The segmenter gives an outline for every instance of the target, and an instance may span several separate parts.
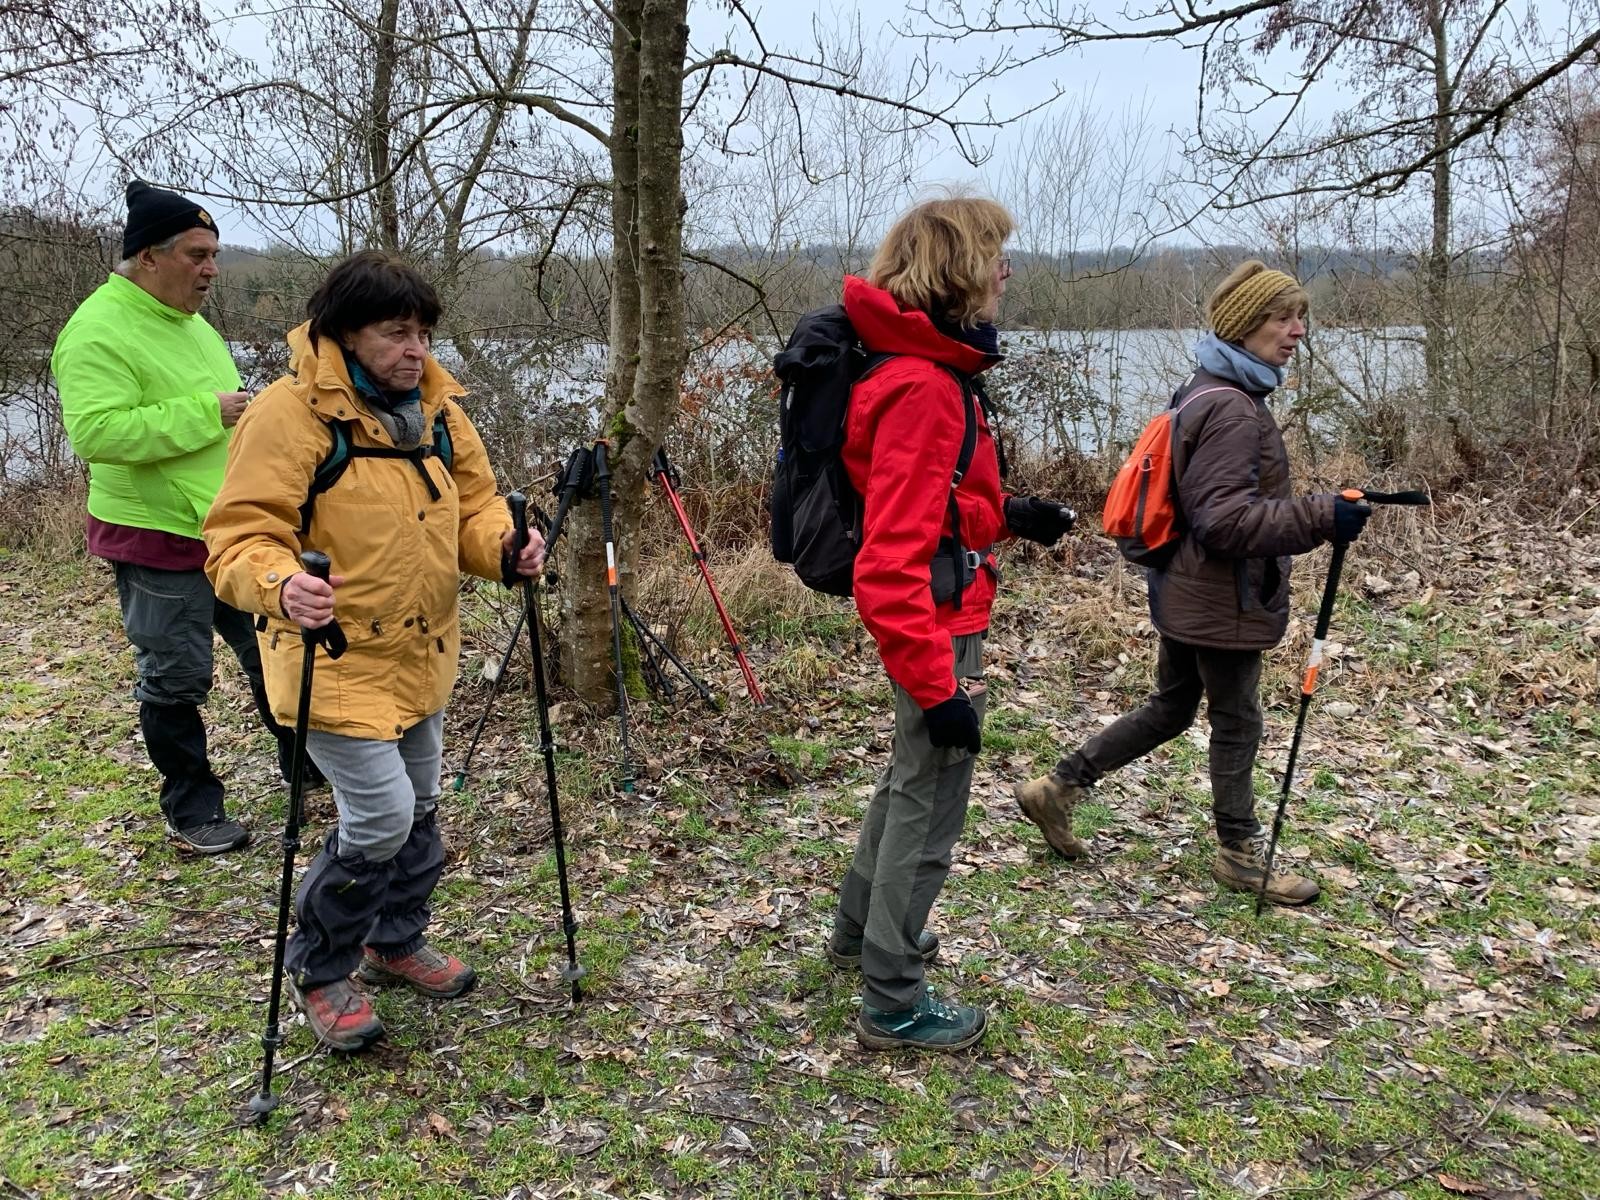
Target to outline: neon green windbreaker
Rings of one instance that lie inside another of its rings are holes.
[[[221,484],[231,432],[222,425],[217,393],[241,390],[241,379],[224,341],[203,318],[168,306],[126,278],[113,274],[78,307],[61,331],[51,360],[70,446],[90,466],[89,513],[103,521],[200,539],[202,522]]]

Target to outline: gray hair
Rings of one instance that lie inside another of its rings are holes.
[[[118,262],[114,268],[114,273],[132,279],[135,270],[137,255],[125,258]],[[145,248],[158,252],[165,252],[171,250],[185,231],[183,231]]]

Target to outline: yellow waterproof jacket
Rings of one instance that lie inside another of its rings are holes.
[[[275,718],[291,726],[296,717],[303,653],[299,627],[284,616],[279,592],[285,579],[303,569],[298,556],[306,548],[323,551],[346,582],[335,591],[335,613],[350,646],[338,661],[317,653],[309,727],[346,736],[391,740],[445,706],[456,676],[459,652],[458,591],[461,572],[500,580],[501,538],[512,522],[498,494],[483,442],[457,402],[464,389],[430,355],[420,381],[425,441],[431,440],[434,417],[443,407],[453,447],[452,467],[433,457],[422,461],[440,496],[434,500],[413,459],[352,456],[341,477],[314,501],[308,530],[300,533],[302,511],[315,470],[331,452],[333,421],[347,421],[351,446],[395,447],[382,424],[355,392],[338,345],[325,337],[313,350],[304,324],[290,333],[291,372],[254,398],[235,428],[223,482],[202,528],[209,553],[206,571],[224,601],[267,618],[260,640],[268,692]]]

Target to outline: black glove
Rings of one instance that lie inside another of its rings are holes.
[[[978,716],[965,690],[958,686],[955,692],[950,698],[924,710],[930,741],[933,746],[943,748],[961,747],[976,755],[981,749],[981,737]]]
[[[1023,497],[1011,496],[1004,501],[1004,515],[1008,529],[1014,534],[1050,547],[1072,528],[1076,519],[1076,513],[1070,507],[1038,497]]]
[[[1350,501],[1337,495],[1334,500],[1334,526],[1333,541],[1343,543],[1352,543],[1358,538],[1371,514],[1372,510],[1368,505]]]

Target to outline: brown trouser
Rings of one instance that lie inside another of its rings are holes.
[[[1262,664],[1262,652],[1208,649],[1161,637],[1155,689],[1142,707],[1120,718],[1059,763],[1054,773],[1070,782],[1084,787],[1185,732],[1195,720],[1202,694],[1206,697],[1212,730],[1209,745],[1210,775],[1217,835],[1221,841],[1234,842],[1261,832],[1254,811],[1253,767],[1264,725],[1258,694]]]

